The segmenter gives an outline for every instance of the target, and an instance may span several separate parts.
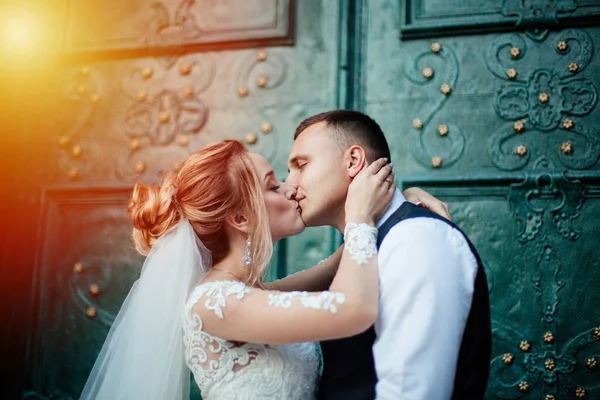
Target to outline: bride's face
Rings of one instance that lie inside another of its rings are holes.
[[[257,154],[251,153],[251,157],[254,164],[263,189],[265,202],[267,208],[271,233],[274,242],[287,237],[295,235],[302,232],[305,228],[304,222],[301,217],[301,211],[295,197],[296,191],[294,187],[278,180],[273,171],[268,161],[263,157]]]

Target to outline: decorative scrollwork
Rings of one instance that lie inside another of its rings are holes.
[[[247,53],[243,53],[238,62],[234,88],[235,95],[243,104],[248,106],[243,108],[246,119],[236,136],[252,146],[253,151],[259,152],[273,163],[279,152],[279,136],[270,134],[277,127],[269,122],[270,118],[265,115],[265,109],[277,102],[277,97],[266,97],[268,91],[276,89],[284,83],[288,74],[288,65],[282,56],[273,50],[260,50],[251,56]],[[262,132],[263,135],[259,137],[255,132]]]
[[[498,36],[488,50],[486,61],[489,70],[498,77],[509,82],[498,92],[495,102],[495,110],[500,118],[511,121],[511,127],[503,126],[492,134],[488,142],[488,153],[493,164],[501,170],[520,170],[530,162],[530,156],[520,157],[513,151],[512,139],[524,131],[538,131],[547,132],[559,130],[573,140],[577,140],[577,145],[572,145],[568,151],[561,151],[562,147],[557,145],[558,153],[552,152],[552,156],[571,169],[586,169],[592,167],[600,157],[600,140],[596,134],[581,121],[574,121],[571,117],[588,115],[595,107],[598,100],[597,90],[592,82],[586,79],[572,78],[587,67],[593,54],[592,40],[584,31],[567,30],[557,35],[558,45],[554,45],[558,59],[553,69],[539,69],[526,73],[527,66],[518,62],[528,53],[525,40],[516,34]],[[509,49],[520,48],[520,55],[517,60],[509,56]],[[516,71],[512,78],[506,75],[507,69]],[[524,129],[516,130],[515,122],[524,124]]]
[[[136,67],[124,81],[122,88],[130,103],[123,116],[123,130],[129,140],[128,150],[124,152],[121,160],[118,164],[117,173],[122,180],[130,181],[145,172],[155,172],[155,168],[146,168],[145,156],[152,158],[152,149],[158,146],[162,147],[177,144],[179,148],[187,148],[199,135],[208,120],[209,111],[200,96],[213,82],[215,70],[213,60],[208,54],[200,56],[186,56],[179,58],[160,58],[158,63]],[[177,150],[169,169],[176,169],[176,165],[190,152]]]
[[[543,216],[548,212],[552,217],[552,221],[559,233],[567,239],[574,241],[578,239],[580,234],[573,226],[574,221],[579,215],[585,196],[585,187],[578,181],[571,181],[562,174],[541,173],[536,175],[528,175],[523,182],[511,185],[508,192],[508,199],[513,213],[520,228],[518,238],[520,242],[527,242],[534,239],[538,233],[543,222]]]
[[[73,302],[82,315],[90,317],[89,310],[94,308],[94,313],[93,318],[109,328],[116,317],[116,311],[109,310],[102,307],[102,294],[106,291],[112,280],[112,268],[109,262],[103,257],[86,257],[86,259],[79,263],[82,267],[82,271],[73,273],[68,280],[69,291]],[[96,295],[90,288],[94,285],[99,288]]]
[[[514,16],[518,17],[516,26],[525,26],[541,24],[545,25],[552,24],[559,24],[559,15],[571,13],[577,9],[577,2],[573,0],[551,0],[531,1],[509,0],[504,0],[502,8],[502,14],[506,16]]]
[[[90,119],[104,98],[103,80],[99,72],[86,66],[82,66],[71,71],[66,77],[62,99],[68,103],[68,107],[63,103],[60,110],[67,111],[65,115],[61,112],[58,117],[62,126],[66,126],[57,141],[57,146],[59,150],[59,167],[72,179],[81,179],[87,177],[91,174],[96,159],[101,153],[97,144],[90,135]]]
[[[434,97],[435,100],[427,104],[424,108],[423,115],[418,116],[418,126],[413,123],[414,131],[410,148],[415,160],[424,166],[429,167],[433,165],[432,160],[436,159],[443,160],[443,166],[447,167],[457,162],[464,152],[466,141],[464,134],[460,127],[450,122],[442,122],[445,127],[444,134],[440,134],[437,124],[433,124],[435,117],[449,99],[457,83],[459,74],[459,65],[455,53],[447,47],[434,43],[431,48],[422,52],[404,65],[403,71],[406,77],[413,83],[421,86],[428,85],[436,85],[441,94]],[[443,71],[433,71],[427,64],[427,60],[433,57],[440,58],[443,63]]]

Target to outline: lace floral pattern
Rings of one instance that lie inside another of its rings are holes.
[[[378,232],[376,228],[363,223],[347,223],[344,230],[345,249],[349,252],[351,259],[355,260],[359,266],[368,263],[369,260],[377,254],[377,248],[376,244]]]
[[[211,335],[203,331],[203,324],[199,315],[191,311],[200,300],[206,309],[214,312],[218,317],[223,318],[223,309],[227,308],[227,298],[243,299],[251,290],[242,283],[233,281],[207,282],[197,286],[189,297],[183,319],[184,330],[183,335],[185,359],[201,391],[204,400],[232,399],[249,400],[295,400],[314,399],[316,390],[319,361],[316,344],[312,343],[304,343],[288,345],[272,345],[248,343],[234,343]]]
[[[271,293],[269,295],[269,305],[277,307],[287,308],[291,307],[293,301],[299,301],[301,305],[307,308],[327,310],[334,314],[337,313],[337,306],[333,303],[343,304],[346,300],[344,293],[339,293],[326,291],[321,293],[318,295],[311,295],[307,292],[293,292]]]

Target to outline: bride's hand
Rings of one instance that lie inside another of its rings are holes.
[[[359,172],[349,186],[345,208],[346,222],[367,223],[374,226],[376,220],[381,217],[390,204],[396,187],[392,171],[392,167],[385,158],[380,158]]]
[[[416,187],[412,187],[407,189],[403,191],[403,196],[410,202],[428,209],[449,220],[452,221],[452,218],[449,212],[448,205],[433,196],[427,192],[421,189]]]

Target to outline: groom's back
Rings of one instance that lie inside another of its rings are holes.
[[[362,334],[350,338],[321,342],[324,359],[324,368],[319,391],[319,400],[371,400],[376,397],[375,388],[377,381],[372,350],[375,339],[375,332],[373,327]],[[489,295],[485,273],[480,258],[470,241],[464,236],[477,261],[478,267],[474,287],[473,297],[462,340],[456,370],[452,400],[474,400],[483,399],[488,378],[491,355],[491,332],[489,306]],[[387,234],[397,223],[414,218],[433,218],[448,224],[460,231],[455,225],[434,213],[406,202],[379,228],[378,248]]]

